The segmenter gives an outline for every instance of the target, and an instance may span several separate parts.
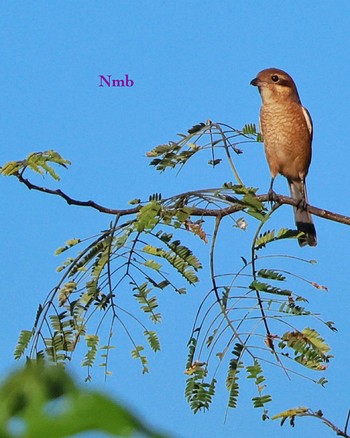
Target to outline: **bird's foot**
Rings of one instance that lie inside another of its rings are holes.
[[[301,198],[298,203],[297,205],[297,209],[304,211],[307,209],[307,203],[305,199],[306,198]]]
[[[277,203],[280,200],[277,194],[271,189],[270,189],[267,194],[267,199],[269,203],[270,201],[271,207],[273,203]]]

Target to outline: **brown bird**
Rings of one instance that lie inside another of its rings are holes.
[[[260,130],[262,134],[265,148],[265,152],[272,179],[269,191],[269,196],[271,200],[276,198],[273,188],[273,183],[276,176],[280,174],[287,178],[292,198],[298,200],[298,206],[294,208],[295,220],[298,231],[305,233],[298,240],[300,246],[317,246],[316,232],[311,215],[306,209],[308,202],[305,180],[311,160],[311,146],[313,134],[313,126],[309,112],[302,106],[295,83],[289,74],[279,69],[270,68],[261,71],[256,78],[251,81],[251,85],[257,86],[262,99],[262,104],[260,114]]]

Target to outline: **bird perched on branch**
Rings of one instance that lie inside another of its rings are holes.
[[[262,134],[265,148],[265,152],[272,179],[269,191],[269,197],[272,201],[277,198],[273,190],[273,183],[276,176],[280,174],[287,178],[292,198],[298,201],[298,206],[294,208],[295,220],[298,231],[305,233],[297,239],[300,246],[308,245],[313,246],[317,245],[316,233],[311,214],[306,210],[308,202],[305,180],[311,160],[311,147],[313,132],[312,120],[308,111],[302,106],[295,83],[289,74],[279,69],[270,68],[261,71],[256,78],[251,81],[251,85],[258,87],[262,100],[260,115],[260,130]]]

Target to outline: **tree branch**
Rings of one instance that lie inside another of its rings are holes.
[[[59,189],[55,190],[33,184],[19,173],[17,177],[29,190],[34,190],[53,195],[58,196],[65,200],[69,205],[73,205],[93,208],[103,213],[107,214],[123,216],[127,215],[136,214],[141,208],[141,204],[128,209],[114,209],[105,207],[91,200],[87,201],[78,200],[71,197]],[[240,205],[238,199],[227,196],[225,202],[232,203],[228,207],[211,209],[194,207],[189,206],[191,209],[191,216],[223,217],[245,209],[246,205]],[[350,225],[350,217],[313,206],[307,204],[307,210],[314,215],[332,221],[342,223],[346,225]],[[285,204],[297,207],[298,201],[283,195],[278,195],[278,204]],[[184,199],[204,193],[200,190],[180,194],[171,198]],[[264,202],[269,202],[268,194],[262,194],[256,196],[259,201]],[[222,190],[222,188],[206,190],[204,192],[213,192]]]
[[[324,417],[322,411],[320,410],[316,412],[315,412],[310,409],[309,409],[304,413],[298,414],[297,416],[303,417],[301,416],[307,417],[305,416],[316,418],[321,420],[324,424],[330,428],[335,432],[336,432],[336,435],[341,436],[346,438],[350,438],[350,437],[347,433],[346,428],[342,430],[332,422],[328,419]]]
[[[140,210],[141,206],[137,206],[129,209],[111,209],[103,206],[91,200],[87,201],[83,201],[77,200],[69,196],[65,193],[59,189],[55,190],[33,184],[29,180],[25,178],[20,174],[16,175],[20,182],[24,184],[28,189],[33,190],[39,191],[44,193],[53,195],[58,196],[64,199],[69,205],[73,205],[93,208],[103,213],[122,216],[126,215],[135,214]]]

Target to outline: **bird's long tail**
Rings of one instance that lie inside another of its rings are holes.
[[[312,217],[310,213],[304,209],[302,204],[307,204],[308,202],[307,194],[306,190],[306,186],[304,184],[304,195],[302,192],[302,184],[290,181],[289,183],[291,195],[292,198],[300,201],[301,205],[298,207],[294,207],[295,222],[298,230],[304,233],[304,235],[298,238],[299,245],[302,246],[308,245],[311,246],[316,246],[317,244],[316,232],[315,227],[313,223]]]

